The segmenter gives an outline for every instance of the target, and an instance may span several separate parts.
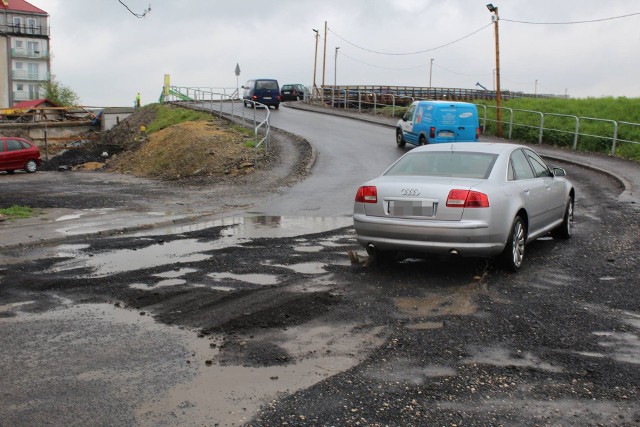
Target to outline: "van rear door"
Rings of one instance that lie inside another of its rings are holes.
[[[436,113],[436,122],[435,135],[430,142],[442,143],[449,142],[472,142],[476,141],[476,129],[478,126],[478,119],[476,107],[472,105],[448,104],[450,105],[440,105]]]
[[[462,105],[457,107],[457,113],[456,140],[459,141],[477,141],[476,132],[479,125],[477,110],[475,106],[471,105]]]

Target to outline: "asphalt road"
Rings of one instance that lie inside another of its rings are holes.
[[[402,152],[393,145],[393,132],[381,126],[283,109],[274,113],[273,125],[306,135],[318,153],[309,179],[266,193],[253,181],[243,188],[228,186],[209,199],[212,220],[116,234],[68,237],[62,242],[0,249],[0,425],[250,425],[255,426],[406,425],[640,425],[640,290],[637,285],[640,263],[638,210],[620,197],[619,182],[591,169],[563,163],[577,188],[575,235],[566,243],[543,237],[529,246],[524,266],[518,274],[508,274],[482,259],[409,259],[391,266],[367,266],[365,253],[356,246],[348,219],[353,186],[377,174]],[[130,190],[110,192],[107,202],[79,180],[66,180],[64,191],[38,193],[39,203],[63,201],[80,206],[127,206],[146,193],[158,200],[141,203],[145,209],[171,205],[185,188],[164,190],[156,183],[139,184],[111,176],[109,181]],[[3,184],[26,202],[37,180],[50,181],[48,174],[34,174],[23,188],[13,175]],[[258,195],[256,205],[243,209],[248,214],[225,217],[222,207],[231,206],[239,213],[237,193]],[[207,193],[199,192],[185,199],[200,204],[207,200]]]

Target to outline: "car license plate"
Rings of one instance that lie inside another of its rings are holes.
[[[273,99],[270,97],[263,97],[263,99],[268,100]]]
[[[429,217],[433,216],[433,202],[415,200],[413,201],[398,201],[390,201],[389,210],[392,216],[403,217]]]
[[[290,92],[286,91],[283,93],[287,95],[291,93]]]
[[[454,133],[450,131],[440,131],[438,134],[438,136],[443,137],[454,137]]]

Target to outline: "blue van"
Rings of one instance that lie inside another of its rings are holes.
[[[252,106],[253,104],[248,101],[253,101],[268,106],[266,107],[272,106],[277,110],[281,101],[281,95],[278,81],[274,79],[256,79],[254,80],[249,80],[242,88],[244,89],[243,96],[243,101],[245,106]]]
[[[404,147],[406,143],[417,145],[423,145],[436,143],[459,142],[475,142],[479,140],[480,131],[477,107],[473,104],[464,102],[438,101],[414,101],[397,124],[396,133],[396,142],[399,147]]]

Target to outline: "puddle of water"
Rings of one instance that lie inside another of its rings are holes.
[[[183,279],[174,278],[170,279],[163,280],[159,282],[154,285],[149,285],[137,283],[130,285],[130,288],[142,290],[152,290],[164,287],[176,286],[188,283]]]
[[[640,338],[637,334],[629,332],[595,332],[592,334],[604,338],[597,343],[602,347],[609,349],[609,351],[606,355],[620,362],[640,365]]]
[[[210,289],[219,291],[228,292],[234,291],[237,289],[232,287],[218,286],[212,286],[208,288]]]
[[[181,413],[190,421],[189,425],[243,425],[253,417],[260,406],[276,398],[311,386],[360,363],[372,349],[383,343],[377,336],[381,329],[377,327],[364,330],[361,325],[353,324],[335,325],[311,324],[288,329],[284,331],[274,331],[260,337],[261,340],[278,342],[296,362],[291,365],[266,367],[220,366],[215,363],[198,371],[199,375],[191,381],[179,384],[159,399],[149,401],[138,409],[137,414],[159,414],[158,419],[175,416],[174,413]],[[154,418],[144,417],[153,423]],[[210,357],[215,360],[215,353]]]
[[[477,310],[477,306],[473,301],[475,297],[484,291],[476,284],[472,284],[449,290],[442,290],[439,292],[427,292],[425,296],[421,297],[403,297],[394,299],[395,306],[405,317],[428,317],[458,315],[469,315],[474,314]]]
[[[64,215],[59,217],[55,219],[55,222],[61,222],[71,220],[78,219],[87,214],[92,213],[96,213],[99,215],[103,215],[111,211],[115,210],[115,208],[103,208],[101,209],[85,209],[81,211],[71,214]]]
[[[303,262],[305,263],[291,264],[286,265],[276,264],[264,264],[267,265],[289,269],[297,273],[306,274],[323,274],[328,272],[324,269],[328,264],[317,262]]]
[[[346,217],[331,218],[317,217],[300,217],[256,216],[254,217],[233,217],[202,223],[147,230],[133,235],[139,237],[162,234],[179,234],[216,227],[225,226],[221,237],[213,241],[203,241],[195,239],[181,239],[155,244],[136,250],[125,249],[101,254],[95,256],[82,252],[82,248],[76,249],[73,255],[74,259],[61,262],[50,268],[54,272],[62,272],[88,268],[98,277],[181,262],[195,262],[208,259],[212,256],[202,252],[237,246],[256,238],[273,238],[294,237],[307,234],[323,232],[351,225],[353,219]],[[320,274],[318,266],[300,265],[295,267],[303,272],[314,271],[308,274]]]
[[[220,272],[216,273],[211,273],[207,275],[215,280],[230,279],[250,283],[258,285],[274,285],[279,283],[278,276],[274,275],[266,274],[236,274],[225,272]]]
[[[200,231],[215,227],[228,226],[223,234],[228,237],[233,235],[236,239],[243,238],[249,239],[260,238],[289,238],[308,234],[324,232],[353,225],[353,220],[349,217],[296,217],[274,216],[237,216],[233,217],[227,217],[210,221],[184,225],[173,225],[169,227],[142,231],[134,235],[139,236],[157,235],[159,231],[164,234],[180,234],[195,231]]]
[[[423,385],[428,378],[451,376],[455,376],[457,373],[455,369],[451,367],[440,365],[432,365],[424,367],[415,365],[410,359],[403,358],[399,358],[390,361],[384,362],[369,369],[363,375],[373,380],[386,383],[393,382],[398,382],[408,384]]]
[[[29,305],[30,304],[35,303],[35,301],[26,301],[24,302],[20,302],[1,305],[0,306],[0,313],[2,313],[13,312],[15,309],[25,305]]]
[[[444,323],[442,322],[421,322],[419,323],[409,324],[405,326],[407,329],[416,330],[428,330],[439,329],[444,327]]]
[[[498,366],[507,366],[526,367],[533,368],[550,372],[559,373],[563,372],[562,367],[552,365],[543,361],[536,356],[529,352],[512,351],[504,348],[481,348],[476,350],[476,354],[462,361],[467,364],[486,364]]]
[[[194,262],[201,261],[211,258],[211,255],[200,253],[211,249],[211,244],[193,239],[183,239],[157,244],[136,250],[126,249],[95,255],[79,252],[75,255],[75,259],[60,262],[51,267],[52,272],[62,272],[88,268],[92,270],[95,276],[102,277],[113,274],[183,262]]]
[[[293,248],[295,251],[307,253],[314,253],[319,252],[324,249],[324,246],[298,246]]]
[[[181,277],[188,274],[193,273],[198,271],[197,269],[189,268],[181,268],[173,270],[162,273],[154,274],[153,276],[157,277],[166,278],[176,278]]]
[[[219,347],[212,348],[211,344],[221,342],[221,337],[198,338],[195,332],[155,322],[153,316],[105,304],[87,304],[41,313],[24,313],[12,318],[0,318],[0,324],[11,322],[11,328],[22,328],[40,334],[30,337],[29,352],[35,356],[23,380],[33,392],[44,396],[69,384],[80,385],[98,383],[104,393],[118,397],[117,403],[124,411],[133,410],[137,421],[142,425],[243,425],[256,414],[262,404],[311,386],[356,365],[368,356],[371,350],[383,344],[379,337],[383,328],[358,324],[326,325],[320,322],[303,325],[284,331],[270,331],[263,339],[278,341],[296,361],[292,365],[267,367],[220,366],[216,363]],[[52,422],[63,425],[75,418],[74,411],[88,411],[87,406],[70,409]],[[98,403],[90,409],[98,419],[108,419],[111,406]],[[52,369],[60,371],[52,377]]]

